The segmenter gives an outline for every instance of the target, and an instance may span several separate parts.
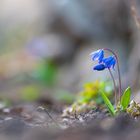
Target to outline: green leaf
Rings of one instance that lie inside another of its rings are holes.
[[[104,102],[106,105],[109,111],[112,116],[115,116],[115,111],[114,107],[108,98],[105,94],[104,92],[101,92],[102,97],[104,101]]]
[[[126,109],[128,106],[130,102],[131,92],[131,88],[129,86],[124,92],[121,98],[121,105],[124,111],[125,109],[126,111]]]

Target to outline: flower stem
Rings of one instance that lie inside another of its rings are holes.
[[[117,54],[115,52],[108,48],[106,48],[102,49],[110,52],[115,56],[117,64],[118,75],[119,79],[119,102],[121,99],[121,94],[122,90],[121,81],[121,77],[119,65],[119,62]]]
[[[108,69],[110,74],[113,81],[114,86],[115,98],[115,106],[117,106],[117,93],[115,80],[113,75],[109,67]]]

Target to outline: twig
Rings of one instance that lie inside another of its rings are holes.
[[[40,106],[36,109],[39,111],[44,111],[55,124],[59,127],[60,127],[58,123],[55,121],[46,108],[44,108],[41,106]]]

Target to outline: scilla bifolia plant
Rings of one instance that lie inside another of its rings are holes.
[[[125,90],[123,94],[122,95],[121,78],[119,64],[118,57],[116,53],[110,49],[109,48],[106,48],[102,49],[95,51],[90,54],[93,61],[97,61],[99,63],[93,67],[93,70],[101,71],[107,69],[109,72],[113,81],[114,86],[115,98],[115,108],[112,104],[104,92],[100,91],[101,93],[101,95],[111,115],[114,116],[118,113],[123,111],[126,112],[129,104],[130,103],[131,91],[130,87],[129,87]],[[119,91],[117,95],[117,89],[116,84],[112,71],[112,69],[115,70],[115,66],[117,65],[117,69],[119,81]],[[105,58],[104,55],[105,51],[107,51],[111,53],[112,55],[108,57]]]

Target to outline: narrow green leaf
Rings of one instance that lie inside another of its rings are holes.
[[[106,105],[109,111],[112,116],[115,116],[115,111],[114,107],[108,98],[105,94],[106,93],[101,92],[102,97],[104,101],[104,102]]]
[[[121,103],[123,110],[127,110],[126,109],[128,106],[130,102],[131,92],[131,88],[129,86],[124,92],[121,98]]]

